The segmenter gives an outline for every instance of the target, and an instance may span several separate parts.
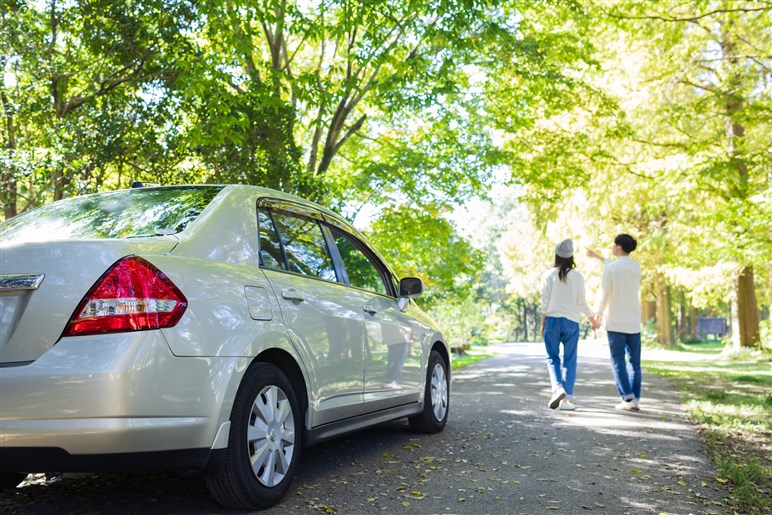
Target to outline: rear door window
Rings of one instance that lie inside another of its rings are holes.
[[[312,276],[331,281],[338,280],[330,253],[327,247],[319,222],[315,219],[297,214],[279,210],[271,209],[270,212],[276,227],[286,260],[286,269],[291,272]]]
[[[286,270],[286,266],[275,225],[270,211],[266,208],[258,208],[258,215],[259,237],[260,259],[260,265],[268,268]]]

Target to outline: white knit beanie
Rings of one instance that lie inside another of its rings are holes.
[[[569,258],[573,256],[573,243],[571,239],[565,239],[556,246],[555,251],[556,255],[562,258]]]

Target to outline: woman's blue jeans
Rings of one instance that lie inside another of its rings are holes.
[[[545,321],[544,339],[547,355],[547,361],[552,391],[556,392],[557,388],[562,386],[569,397],[573,395],[576,378],[577,354],[580,324],[565,318],[547,317]],[[561,367],[560,348],[561,342],[563,346],[563,359]]]
[[[635,398],[640,399],[642,379],[641,372],[641,340],[640,333],[625,333],[608,331],[608,336],[613,372],[618,392],[623,399],[628,400]]]

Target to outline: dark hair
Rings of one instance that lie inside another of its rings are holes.
[[[573,256],[566,258],[561,257],[556,254],[555,259],[554,266],[560,269],[559,270],[558,274],[561,281],[565,283],[568,272],[572,269],[576,267]]]
[[[615,238],[614,243],[620,246],[625,253],[625,254],[629,254],[637,248],[637,241],[633,237],[628,234],[620,234]]]

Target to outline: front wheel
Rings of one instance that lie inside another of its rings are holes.
[[[298,402],[291,383],[284,373],[274,365],[263,363],[254,363],[247,371],[234,401],[225,469],[221,474],[207,478],[207,485],[212,495],[223,505],[238,509],[256,510],[266,508],[275,504],[282,498],[288,489],[300,456],[302,427]]]
[[[415,431],[425,433],[437,433],[443,430],[447,421],[449,410],[449,397],[450,391],[449,378],[446,362],[437,351],[432,351],[430,355],[425,388],[424,405],[422,412],[409,418],[410,427]]]

